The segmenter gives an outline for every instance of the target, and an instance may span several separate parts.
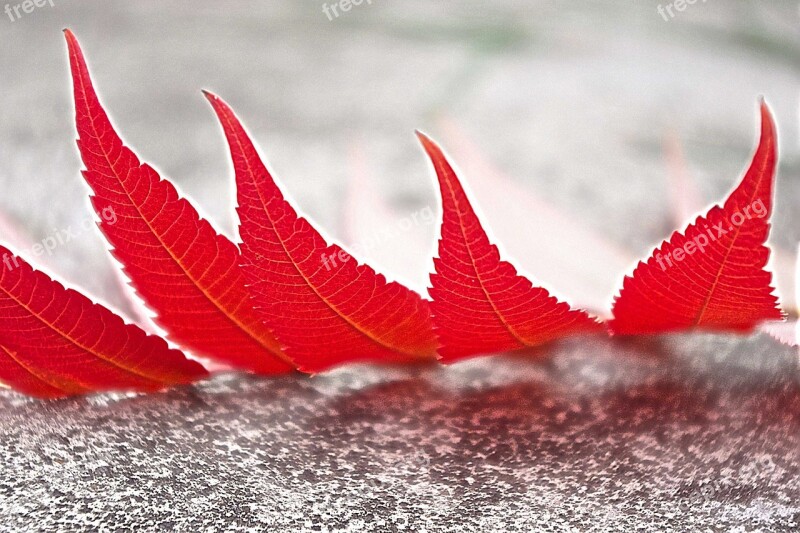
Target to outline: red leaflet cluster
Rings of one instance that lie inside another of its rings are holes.
[[[152,391],[176,384],[188,383],[207,375],[201,365],[189,360],[179,351],[170,349],[163,339],[146,335],[138,326],[125,324],[121,318],[106,308],[92,302],[80,293],[65,287],[32,267],[0,245],[0,254],[3,258],[0,274],[0,336],[0,380],[31,396],[51,398],[103,390],[126,389]]]
[[[73,80],[78,144],[86,169],[83,174],[94,193],[92,203],[98,215],[109,209],[115,213],[117,222],[112,224],[102,217],[101,228],[136,291],[156,314],[155,320],[175,342],[201,355],[241,368],[265,374],[283,373],[292,369],[271,333],[258,319],[251,305],[239,263],[240,255],[235,245],[215,231],[186,199],[180,197],[173,185],[159,176],[150,166],[141,163],[133,152],[125,146],[113,128],[94,90],[82,52],[73,34],[67,30],[66,34]]]
[[[764,269],[770,256],[765,244],[769,231],[768,221],[772,208],[772,193],[777,159],[775,127],[767,105],[761,102],[761,138],[750,167],[739,185],[729,196],[722,206],[715,206],[705,215],[699,217],[681,233],[676,232],[656,250],[646,262],[640,262],[631,277],[626,277],[623,288],[615,302],[609,327],[616,334],[637,334],[676,331],[694,328],[727,331],[751,331],[764,320],[780,320],[782,315],[771,285],[771,274]]]
[[[742,332],[782,317],[765,266],[777,154],[775,129],[769,110],[763,103],[761,139],[749,170],[727,200],[663,243],[625,279],[607,326],[555,297],[520,274],[489,240],[456,174],[439,147],[425,135],[418,135],[434,166],[441,194],[443,218],[429,301],[399,283],[389,281],[325,238],[287,201],[233,110],[218,97],[206,92],[229,144],[235,176],[242,243],[238,246],[219,234],[175,188],[128,149],[115,131],[94,90],[82,52],[72,32],[66,31],[73,82],[78,143],[101,229],[132,286],[171,341],[195,355],[234,368],[262,374],[280,374],[296,369],[313,373],[350,362],[411,363],[440,359],[448,363],[476,355],[524,350],[568,336],[604,333],[634,335],[693,329]],[[76,291],[65,288],[0,245],[0,381],[22,393],[47,399],[106,390],[152,391],[201,379],[208,374],[201,365]]]
[[[602,331],[602,327],[584,312],[570,309],[568,304],[559,302],[541,287],[536,287],[525,277],[518,275],[512,264],[501,260],[497,247],[490,243],[452,168],[437,145],[426,136],[419,134],[419,138],[432,161],[440,186],[443,210],[439,257],[435,261],[436,273],[431,275],[431,304],[436,330],[441,342],[440,353],[444,362],[453,361],[476,354],[523,349],[535,346],[569,335]]]

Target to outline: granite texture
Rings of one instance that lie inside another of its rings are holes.
[[[245,120],[290,195],[332,238],[359,245],[345,228],[353,146],[360,145],[375,189],[400,215],[438,207],[430,169],[412,134],[419,127],[449,145],[441,119],[454,120],[513,182],[637,258],[673,229],[663,144],[670,131],[680,139],[703,202],[724,196],[740,173],[752,148],[757,95],[765,94],[779,119],[781,165],[772,243],[791,253],[800,239],[800,127],[797,122],[800,44],[797,1],[698,2],[667,22],[657,14],[657,3],[628,0],[569,1],[374,0],[328,22],[317,0],[150,2],[56,0],[13,22],[0,17],[0,211],[31,243],[91,217],[77,153],[62,28],[68,25],[80,37],[104,102],[127,142],[177,184],[221,231],[236,237],[230,171],[221,135],[198,89],[208,88],[229,100]],[[270,379],[223,374],[199,385],[147,396],[116,394],[46,403],[0,391],[0,532],[51,531],[794,531],[800,529],[800,375],[797,352],[765,337],[687,335],[632,341],[576,339],[523,356],[476,360],[444,368],[380,369],[358,365],[317,376]],[[38,262],[67,281],[135,317],[97,231],[88,230]],[[396,238],[421,245],[396,262],[397,244],[389,241],[365,255],[389,275],[423,287],[438,227],[418,224]],[[517,215],[497,236],[510,257],[522,257],[538,213],[508,209],[510,200],[480,203],[487,225]],[[565,297],[578,298],[568,284],[559,288]]]
[[[637,342],[571,341],[537,353],[542,359],[504,358],[477,360],[446,368],[390,369],[351,368],[312,378],[259,379],[224,375],[193,387],[147,396],[101,396],[42,404],[9,394],[0,395],[0,531],[132,530],[235,531],[792,531],[800,527],[800,377],[796,352],[765,338],[738,341],[709,335]]]

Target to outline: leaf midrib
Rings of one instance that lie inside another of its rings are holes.
[[[456,213],[459,223],[459,229],[470,259],[470,263],[473,268],[480,287],[492,309],[505,329],[519,342],[524,346],[531,346],[531,344],[517,334],[513,328],[507,321],[500,310],[495,304],[489,292],[486,288],[476,263],[471,247],[470,242],[465,232],[465,228],[464,219],[459,201],[450,177],[451,170],[445,167],[443,163],[435,160],[434,164],[436,172],[441,176],[445,176],[444,183],[456,208]]]
[[[9,349],[4,346],[0,345],[0,350],[6,354],[9,358],[26,372],[42,383],[64,394],[73,394],[62,386],[44,378],[44,377],[35,372],[34,368],[31,367],[24,363],[13,350]],[[82,386],[79,386],[86,392],[86,388]]]
[[[703,303],[692,326],[699,326],[705,314],[709,307],[712,298],[722,277],[722,273],[725,269],[728,259],[738,239],[744,224],[737,227],[724,256],[708,294]],[[754,191],[749,200],[748,205],[752,204],[759,191],[764,178],[764,174],[769,156],[769,152],[759,168],[759,178],[754,187]],[[774,140],[770,138],[768,150],[774,150]],[[722,210],[725,209],[723,204]]]
[[[264,344],[248,327],[233,316],[214,298],[210,295],[190,273],[164,242],[137,205],[111,161],[110,156],[103,143],[98,142],[104,158],[123,190],[130,203],[136,210],[140,217],[165,251],[192,283],[209,302],[219,311],[221,315],[249,337],[257,344],[275,356],[287,363],[292,364],[288,357],[281,352],[277,353]],[[83,76],[79,74],[78,80],[84,101],[87,102],[86,106],[87,112],[95,136],[99,141],[98,131],[95,124],[95,117],[89,107]],[[120,139],[122,150],[126,148]],[[140,161],[138,169],[143,166]]]
[[[0,289],[10,298],[21,307],[27,311],[30,315],[55,332],[62,338],[79,349],[92,355],[99,359],[108,363],[129,373],[159,384],[168,384],[171,382],[148,375],[125,366],[116,361],[105,356],[96,350],[96,346],[90,347],[83,344],[74,339],[68,334],[51,322],[43,318],[41,314],[32,309],[29,305],[18,298],[0,282]],[[21,276],[17,286],[23,282]],[[32,274],[36,275],[36,272],[31,269]],[[94,303],[89,304],[93,306],[98,305]],[[22,265],[16,268],[24,268]],[[65,293],[64,297],[69,297]],[[54,283],[57,282],[50,280]]]
[[[336,306],[320,293],[311,281],[300,268],[287,248],[283,238],[277,230],[276,221],[272,218],[265,199],[253,176],[255,175],[243,145],[235,128],[225,113],[222,113],[228,129],[232,134],[231,136],[236,143],[245,165],[248,174],[261,203],[264,211],[286,256],[291,259],[291,264],[307,285],[323,303],[352,328],[360,333],[382,348],[414,357],[419,357],[417,353],[397,347],[383,341],[367,330],[361,327],[340,311]]]

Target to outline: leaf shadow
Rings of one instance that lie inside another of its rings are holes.
[[[396,453],[399,462],[418,455],[425,457],[425,474],[465,489],[460,480],[470,478],[477,484],[475,464],[493,464],[506,469],[515,467],[556,472],[586,480],[610,469],[619,479],[641,479],[661,455],[679,457],[682,471],[693,472],[708,470],[708,455],[723,449],[773,449],[772,457],[782,456],[787,464],[800,459],[800,389],[793,352],[783,352],[775,366],[742,368],[739,364],[755,348],[763,349],[762,359],[776,348],[763,342],[725,344],[732,356],[721,361],[702,361],[710,346],[692,337],[635,343],[610,341],[597,343],[588,351],[585,344],[575,343],[555,348],[552,360],[542,365],[517,356],[482,359],[459,368],[433,370],[411,378],[377,384],[332,398],[324,416],[306,420],[308,432],[324,440],[346,438],[337,444],[352,447],[355,434],[361,448],[375,454]],[[740,456],[721,462],[718,468],[742,466],[744,459]],[[523,482],[509,478],[504,481],[521,492],[527,490]],[[485,478],[483,483],[497,483],[497,478]],[[752,442],[754,432],[760,439]]]

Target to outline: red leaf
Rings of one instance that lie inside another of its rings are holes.
[[[443,218],[438,257],[435,261],[436,273],[431,275],[431,304],[435,328],[441,343],[439,351],[444,361],[449,362],[482,353],[516,350],[539,345],[568,335],[602,331],[602,327],[584,312],[572,310],[568,304],[560,302],[542,288],[533,286],[529,280],[519,275],[511,264],[500,259],[498,248],[491,244],[456,175],[438,146],[423,134],[417,134],[432,161],[437,175],[442,196]]]
[[[770,253],[764,244],[768,236],[776,162],[776,141],[775,128],[768,106],[761,102],[761,139],[750,167],[739,185],[730,195],[722,207],[714,206],[705,216],[701,216],[682,233],[676,232],[656,250],[646,262],[640,262],[631,276],[625,278],[623,288],[615,301],[610,329],[616,334],[646,334],[695,328],[722,331],[750,331],[762,321],[782,318],[771,284],[771,274],[764,270]]]
[[[492,234],[497,241],[503,243],[505,252],[531,272],[535,272],[537,281],[567,298],[576,306],[597,314],[610,315],[610,297],[616,289],[615,278],[632,263],[636,256],[617,244],[611,235],[597,233],[593,227],[582,222],[571,213],[548,202],[528,186],[523,186],[502,171],[483,154],[480,146],[454,120],[442,119],[438,124],[446,138],[449,154],[466,168],[471,168],[470,189],[475,198],[481,198],[482,212],[486,217],[493,215]],[[531,213],[535,213],[536,231],[526,233],[524,238],[519,238],[520,230],[531,222]]]
[[[218,97],[205,93],[219,118],[230,147],[236,178],[241,225],[243,265],[254,300],[265,321],[283,344],[287,353],[303,371],[317,372],[336,365],[354,361],[407,362],[433,358],[437,343],[432,331],[428,304],[418,295],[398,283],[389,283],[367,265],[360,265],[338,245],[327,245],[324,239],[305,218],[300,217],[285,199],[261,160],[249,137],[231,109]]]
[[[239,264],[240,254],[235,245],[212,228],[186,199],[181,198],[173,185],[159,176],[150,166],[141,163],[133,152],[125,146],[114,130],[93,88],[87,67],[78,43],[73,34],[66,30],[73,79],[79,147],[86,169],[83,174],[94,192],[92,203],[101,220],[101,229],[114,249],[112,253],[122,264],[126,274],[145,303],[157,313],[156,321],[173,341],[201,355],[241,368],[264,374],[285,373],[292,368],[273,336],[261,323],[251,305]],[[118,223],[110,223],[102,214],[113,211]]]
[[[672,213],[677,225],[681,225],[687,220],[691,219],[690,215],[701,211],[702,201],[697,185],[688,171],[688,166],[683,156],[683,151],[679,138],[673,133],[666,144],[666,154],[669,165],[668,184],[672,193],[671,204]],[[797,317],[798,300],[797,295],[797,277],[794,271],[794,258],[792,253],[774,244],[771,247],[770,267],[773,275],[773,282],[784,312],[791,316]]]
[[[169,349],[165,340],[147,334],[137,326],[125,324],[122,318],[78,292],[68,289],[0,246],[2,261],[0,277],[0,342],[4,348],[0,350],[0,379],[13,388],[31,396],[54,398],[99,391],[118,390],[156,391],[172,385],[190,383],[208,375],[201,365],[188,359],[178,350]]]
[[[77,384],[68,391],[51,385],[38,377],[22,362],[15,352],[0,345],[0,381],[5,385],[25,395],[46,399],[62,398],[71,394],[80,394],[90,392]]]

